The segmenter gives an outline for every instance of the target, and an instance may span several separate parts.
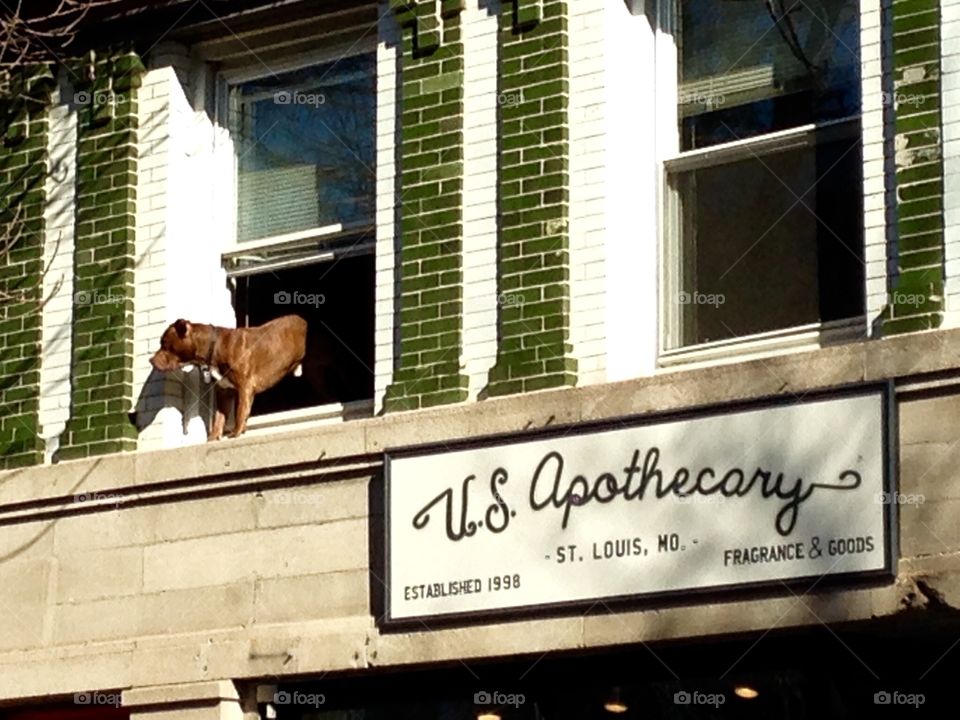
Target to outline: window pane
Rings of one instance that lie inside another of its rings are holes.
[[[689,150],[819,121],[854,116],[860,113],[859,4],[854,0],[754,0],[680,0],[680,72],[679,110],[683,150]]]
[[[679,326],[674,328],[672,347],[737,338],[806,324],[857,317],[864,312],[861,145],[859,138],[846,138],[703,169],[676,173],[669,180],[679,199],[679,250],[675,253],[676,295],[665,299]]]
[[[237,85],[232,96],[233,129],[238,160],[238,240],[249,240],[341,223],[372,220],[374,209],[375,157],[375,68],[373,55],[362,55]]]

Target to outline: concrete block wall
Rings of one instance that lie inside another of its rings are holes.
[[[371,625],[368,574],[368,482],[360,478],[312,486],[256,491],[141,506],[126,506],[118,494],[114,505],[106,493],[74,496],[75,507],[106,500],[104,508],[55,521],[19,524],[0,539],[0,577],[4,578],[0,599],[8,616],[16,619],[0,639],[0,697],[15,692],[8,662],[16,652],[134,642],[146,649],[170,636],[216,637],[218,632],[270,630],[280,623],[327,624],[328,633]],[[195,657],[176,671],[178,679],[211,677],[219,672],[207,666],[203,657]],[[144,679],[159,669],[132,665],[117,679],[117,687],[151,683]],[[55,680],[61,691],[84,686],[81,678]],[[113,652],[127,653],[113,644]]]
[[[960,40],[960,0],[941,0],[942,44],[941,79],[943,136],[944,214],[946,269],[946,315],[944,324],[953,327],[960,326]]]
[[[127,508],[118,494],[115,505],[107,495],[76,495],[77,506],[107,498],[107,507],[50,522],[27,523],[4,535],[0,555],[10,559],[1,566],[0,575],[12,579],[0,593],[6,611],[18,620],[0,641],[0,654],[11,651],[252,627],[280,622],[308,622],[346,618],[366,618],[369,614],[367,573],[368,559],[367,482],[350,480],[312,486],[254,492]],[[195,663],[187,672],[201,677],[202,669]]]

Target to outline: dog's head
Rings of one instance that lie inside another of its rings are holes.
[[[151,365],[158,371],[165,372],[178,369],[184,364],[197,360],[197,353],[193,335],[191,323],[183,319],[179,319],[166,329],[161,337],[160,348],[150,360]]]

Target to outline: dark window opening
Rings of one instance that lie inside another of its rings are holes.
[[[786,328],[858,317],[864,313],[863,215],[861,145],[858,126],[853,136],[676,174],[673,179],[680,203],[679,312],[679,344],[685,346],[737,338]]]
[[[238,327],[257,326],[277,317],[295,313],[308,321],[307,347],[300,378],[289,374],[271,389],[256,395],[251,416],[368,399],[373,397],[375,264],[373,255],[367,254],[239,277],[236,281],[235,300]]]

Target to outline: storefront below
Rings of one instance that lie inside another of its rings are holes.
[[[933,633],[905,627],[877,629],[861,626],[837,631],[824,627],[799,633],[772,632],[715,643],[679,643],[666,646],[639,645],[618,653],[585,653],[563,656],[528,656],[495,663],[464,660],[445,667],[358,677],[334,677],[277,686],[272,703],[261,705],[261,715],[282,720],[653,720],[666,719],[809,720],[939,716],[935,708],[952,706],[960,657],[960,628],[955,620]],[[806,599],[811,612],[816,612],[815,600]]]

